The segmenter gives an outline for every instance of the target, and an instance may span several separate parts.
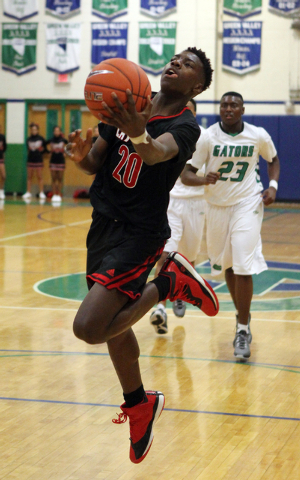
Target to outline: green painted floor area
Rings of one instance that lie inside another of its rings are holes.
[[[276,299],[268,297],[274,286],[278,285],[282,280],[287,278],[299,282],[299,293],[300,291],[300,271],[294,271],[282,269],[272,269],[253,276],[254,288],[254,295],[251,307],[251,311],[269,311],[300,310],[300,296],[294,296],[289,292],[285,292],[284,298],[280,298]],[[50,278],[42,281],[35,285],[35,289],[40,293],[64,299],[82,301],[88,292],[84,273],[79,273]],[[216,293],[228,294],[228,300],[220,301],[220,311],[235,311],[235,307],[230,299],[226,284],[221,283],[215,287]],[[210,267],[198,266],[197,271],[202,274],[210,274]],[[197,310],[197,308],[187,304],[189,309]],[[169,301],[167,307],[172,306]]]

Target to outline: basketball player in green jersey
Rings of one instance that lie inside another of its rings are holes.
[[[225,279],[236,309],[236,332],[233,344],[235,357],[244,361],[250,357],[250,345],[252,338],[250,327],[250,309],[253,292],[252,275],[266,270],[267,266],[263,256],[260,232],[263,218],[263,205],[269,205],[275,201],[280,169],[279,161],[275,147],[269,134],[262,128],[244,122],[242,118],[245,110],[242,95],[236,92],[227,92],[221,97],[220,108],[221,122],[209,127],[200,138],[199,145],[190,165],[186,165],[181,178],[185,185],[198,185],[196,171],[204,165],[207,171],[219,172],[220,177],[216,184],[205,186],[205,197],[207,201],[207,247],[213,275],[225,274]],[[268,162],[269,186],[264,192],[259,175],[259,158],[260,154]]]

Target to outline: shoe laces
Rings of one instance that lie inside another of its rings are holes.
[[[112,419],[112,422],[116,424],[118,424],[125,423],[127,420],[128,416],[127,414],[122,412],[123,413],[117,413],[115,414],[119,417],[116,419]]]
[[[182,307],[183,309],[183,300],[179,299],[177,299],[176,302],[177,308],[181,309]]]
[[[237,333],[236,344],[241,348],[245,348],[247,343],[247,333],[245,331],[241,331]]]

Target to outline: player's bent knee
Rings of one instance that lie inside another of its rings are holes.
[[[94,323],[84,320],[77,314],[73,323],[73,331],[75,336],[79,339],[84,341],[89,344],[93,345],[97,344],[106,343],[107,341],[107,337],[105,334],[105,332],[99,329],[95,329]]]

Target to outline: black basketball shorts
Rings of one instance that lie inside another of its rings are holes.
[[[133,300],[139,298],[148,278],[150,272],[160,257],[164,248],[165,240],[149,233],[142,233],[132,226],[126,223],[108,218],[99,213],[94,210],[92,217],[93,219],[87,238],[87,273],[86,277],[89,289],[96,282],[104,286],[108,289],[116,288],[127,295]]]

